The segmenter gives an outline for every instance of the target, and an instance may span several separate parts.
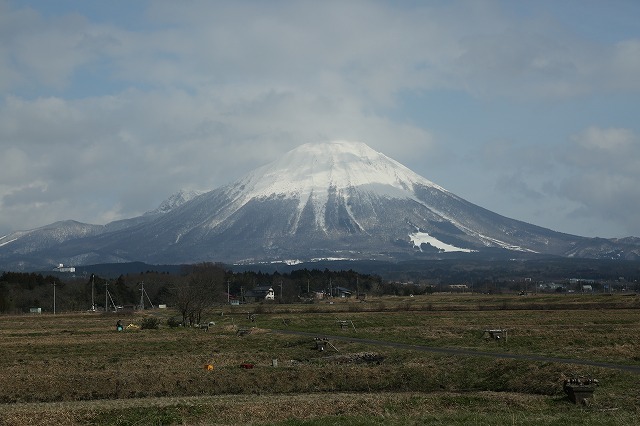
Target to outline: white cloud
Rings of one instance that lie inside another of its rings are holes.
[[[566,160],[580,166],[584,165],[595,166],[602,168],[611,169],[609,162],[613,160],[617,162],[614,169],[625,172],[632,171],[640,173],[640,169],[635,167],[640,159],[640,138],[633,130],[626,128],[602,128],[591,126],[571,137],[569,146],[566,152]]]
[[[486,172],[502,191],[528,199],[544,199],[546,181],[556,178],[556,201],[562,197],[573,205],[591,206],[571,188],[583,181],[581,167],[592,166],[595,174],[611,172],[615,160],[617,184],[602,189],[626,188],[632,196],[634,189],[623,184],[624,178],[636,178],[637,135],[629,124],[588,128],[573,138],[565,176],[559,176],[552,141],[529,142],[522,134],[538,132],[542,124],[534,119],[517,135],[500,133],[509,116],[487,126],[496,129],[492,134],[477,135],[471,130],[456,139],[434,133],[428,116],[422,121],[405,119],[404,93],[449,90],[482,99],[503,99],[516,109],[529,102],[569,102],[612,92],[638,93],[638,37],[604,43],[584,38],[543,15],[534,17],[516,14],[499,1],[397,4],[390,2],[195,2],[153,1],[137,25],[110,20],[98,22],[82,11],[54,14],[0,2],[0,145],[0,230],[35,227],[66,217],[96,223],[143,213],[180,188],[210,189],[229,181],[303,143],[331,139],[360,140],[432,179],[431,170],[463,176],[471,187]],[[455,103],[443,106],[453,118],[460,113]],[[455,147],[443,146],[443,141],[455,140]],[[459,153],[480,154],[475,160]]]
[[[630,129],[618,128],[610,128],[604,129],[593,126],[591,126],[579,134],[572,137],[573,144],[571,153],[568,157],[569,161],[577,161],[584,165],[584,160],[588,160],[599,162],[610,159],[611,156],[618,157],[622,159],[627,158],[631,151],[639,149],[638,143],[638,139]],[[603,155],[607,157],[603,159]]]
[[[620,224],[621,232],[635,234],[640,227],[640,219],[637,214],[638,204],[640,197],[640,188],[637,183],[640,182],[640,137],[629,129],[619,128],[600,128],[591,126],[570,138],[570,143],[564,153],[564,165],[567,176],[557,182],[558,194],[578,204],[574,214],[583,217],[589,217]]]
[[[619,42],[613,48],[611,64],[610,77],[612,77],[609,81],[612,87],[619,90],[640,90],[640,82],[637,76],[640,75],[640,39],[631,39]]]

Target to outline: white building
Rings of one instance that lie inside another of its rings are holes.
[[[60,272],[66,272],[75,273],[75,267],[68,267],[70,266],[65,267],[62,263],[57,266],[59,267],[54,268],[55,271]]]
[[[275,300],[275,292],[271,286],[258,286],[253,289],[246,292],[244,296],[246,301],[253,301],[258,302],[263,300],[270,301]]]

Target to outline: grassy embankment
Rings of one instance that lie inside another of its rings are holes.
[[[0,424],[250,424],[317,425],[330,423],[350,425],[427,423],[432,424],[633,424],[640,413],[637,388],[640,374],[621,370],[558,362],[504,359],[491,356],[441,354],[365,344],[357,341],[330,340],[335,347],[319,352],[312,337],[271,333],[274,328],[438,347],[459,348],[482,352],[527,354],[640,366],[640,300],[636,295],[594,296],[574,295],[540,296],[434,295],[414,298],[372,298],[363,303],[354,300],[308,305],[254,305],[220,307],[208,314],[207,320],[217,323],[208,330],[166,327],[166,318],[175,313],[159,310],[125,314],[71,314],[0,317]],[[590,407],[576,406],[568,402],[561,386],[564,377],[587,374],[601,381]],[[114,331],[118,318],[126,324],[139,324],[148,315],[161,319],[161,329]],[[485,340],[482,331],[491,328],[508,329],[508,341]],[[251,334],[237,336],[238,328],[252,328]],[[336,320],[349,320],[349,328],[340,328]],[[246,312],[256,313],[255,323],[248,320]],[[255,366],[251,370],[238,367],[244,362]],[[213,370],[206,371],[205,364],[213,364]]]

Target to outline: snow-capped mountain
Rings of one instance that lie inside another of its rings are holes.
[[[504,217],[466,201],[362,143],[336,141],[327,143],[303,145],[285,154],[277,160],[253,171],[240,180],[205,193],[183,191],[173,195],[154,210],[136,218],[113,222],[103,226],[61,222],[31,231],[19,232],[0,238],[0,267],[46,266],[61,263],[77,265],[112,262],[185,263],[205,261],[239,262],[305,261],[330,258],[395,260],[469,253],[548,254],[561,256],[622,258],[635,259],[640,257],[640,246],[637,239],[608,240],[572,236]]]
[[[147,215],[153,215],[166,213],[185,203],[202,194],[207,191],[189,190],[180,190],[165,200],[155,209],[144,214]]]

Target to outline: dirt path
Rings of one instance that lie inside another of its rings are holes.
[[[384,346],[402,349],[445,354],[452,355],[479,356],[543,362],[566,363],[564,364],[583,365],[618,370],[640,374],[640,366],[618,364],[579,359],[551,357],[534,354],[524,354],[497,352],[490,352],[467,349],[455,348],[434,347],[406,344],[402,343],[344,336],[330,335],[289,330],[271,330],[275,333],[312,337],[319,337],[342,341],[362,343],[377,346]]]

